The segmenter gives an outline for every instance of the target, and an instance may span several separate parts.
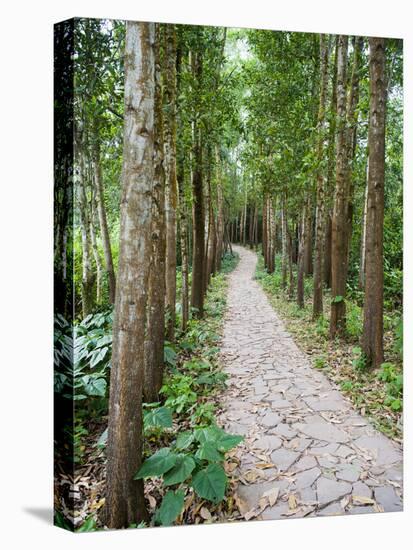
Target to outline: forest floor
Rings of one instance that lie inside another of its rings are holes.
[[[256,253],[241,247],[234,247],[241,257],[238,266],[230,275],[221,354],[224,371],[229,374],[227,388],[221,397],[223,410],[218,420],[227,431],[244,435],[244,441],[231,453],[230,466],[236,485],[234,496],[236,504],[245,519],[274,519],[286,517],[321,516],[402,510],[402,455],[401,446],[376,430],[367,419],[357,413],[352,404],[324,374],[311,366],[308,356],[299,349],[270,304],[266,295],[254,277],[257,261]]]

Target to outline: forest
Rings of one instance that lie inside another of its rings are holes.
[[[301,379],[299,361],[311,364],[309,379],[324,384],[363,421],[354,424],[359,439],[366,421],[382,444],[372,461],[387,471],[376,473],[361,464],[366,454],[357,446],[345,465],[333,452],[336,477],[324,477],[343,491],[342,514],[363,506],[386,512],[391,489],[393,501],[400,496],[400,477],[393,477],[396,462],[377,462],[387,444],[401,449],[403,400],[403,42],[399,39],[75,18],[55,26],[55,262],[54,381],[55,403],[55,525],[75,531],[259,519],[279,505],[283,516],[317,515],[335,499],[322,501],[321,478],[300,490],[300,470],[282,469],[274,454],[258,454],[255,468],[243,468],[251,433],[232,427],[224,404],[238,384],[236,365],[248,376],[256,371],[248,335],[259,329],[253,319],[263,319],[263,331],[280,352],[270,351]],[[289,430],[298,431],[299,404],[294,402],[284,420],[265,438],[278,437],[291,454]],[[274,484],[289,479],[290,486],[272,485],[253,506],[237,487],[252,487],[272,467]],[[269,303],[296,344],[290,356],[277,321],[262,316]],[[331,409],[314,408],[336,431],[344,420],[335,401]],[[249,354],[250,370],[223,355],[228,348]],[[360,469],[359,479],[339,477],[344,467]],[[281,414],[285,403],[274,400],[271,414]],[[234,403],[244,409],[247,384]],[[303,491],[316,485],[315,498],[305,500]],[[363,484],[371,491],[360,497],[353,484]],[[231,340],[232,333],[244,318],[243,332]],[[252,427],[257,409],[247,411]],[[244,317],[254,305],[258,317]],[[339,442],[311,434],[312,440]],[[320,474],[327,468],[317,457]],[[366,483],[375,474],[376,485]]]

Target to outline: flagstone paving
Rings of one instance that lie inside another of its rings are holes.
[[[232,458],[238,464],[233,474],[237,480],[236,501],[243,516],[247,519],[273,519],[290,517],[319,516],[402,510],[402,452],[399,445],[374,429],[367,420],[356,412],[352,405],[323,374],[312,367],[306,355],[299,349],[270,304],[260,285],[254,279],[257,255],[243,247],[233,247],[240,255],[240,263],[230,275],[227,307],[221,353],[225,371],[229,374],[228,387],[223,396],[223,410],[219,421],[228,431],[245,436]]]

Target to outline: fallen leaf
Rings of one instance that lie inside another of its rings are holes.
[[[257,468],[264,469],[273,468],[277,467],[272,463],[263,462],[259,463],[256,463],[255,466]]]
[[[203,506],[200,511],[199,513],[201,517],[205,520],[210,521],[212,520],[212,516],[208,509],[207,508]]]
[[[262,497],[267,497],[270,505],[272,507],[276,502],[278,498],[280,489],[277,487],[274,488],[269,490],[263,493]]]
[[[297,500],[294,494],[291,494],[288,498],[288,503],[290,510],[295,510],[297,507]]]
[[[360,505],[367,505],[376,504],[375,500],[374,500],[371,498],[363,496],[354,495],[353,494],[352,499],[353,504]]]

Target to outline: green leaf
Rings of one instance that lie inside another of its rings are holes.
[[[224,497],[227,479],[224,469],[218,464],[210,464],[208,467],[199,471],[194,475],[192,484],[195,491],[200,497],[215,503],[222,501]]]
[[[165,363],[171,365],[169,366],[175,367],[176,365],[177,355],[173,348],[165,345],[164,350],[164,361]]]
[[[90,396],[96,396],[103,397],[106,395],[107,381],[103,378],[97,378],[87,375],[81,378],[85,385],[85,392]]]
[[[339,303],[344,301],[344,297],[340,295],[335,296],[332,300],[332,303]]]
[[[108,433],[108,428],[106,428],[99,438],[96,444],[97,447],[99,448],[103,448],[105,447],[107,443]]]
[[[223,454],[218,451],[216,442],[208,441],[201,444],[195,456],[201,460],[207,460],[213,462],[221,462],[224,458]]]
[[[96,529],[96,524],[95,520],[93,516],[89,516],[85,521],[81,527],[76,530],[76,532],[88,532],[95,531]]]
[[[144,428],[155,427],[168,428],[172,427],[173,420],[172,417],[172,413],[170,409],[166,407],[160,407],[147,412],[144,416]]]
[[[183,432],[178,435],[175,445],[178,450],[184,450],[188,448],[191,445],[195,438],[193,433],[191,432]]]
[[[220,438],[219,437],[217,448],[218,446],[218,450],[224,452],[228,451],[236,446],[244,439],[243,436],[224,433]]]
[[[162,475],[167,472],[175,465],[176,461],[178,455],[171,453],[170,448],[162,448],[145,460],[141,467],[135,475],[133,479],[140,479],[148,477],[157,477]]]
[[[161,525],[168,526],[172,524],[182,512],[184,505],[184,493],[181,489],[176,491],[168,491],[165,495],[160,506],[155,515],[155,520],[161,524]]]
[[[175,464],[163,477],[164,486],[168,486],[183,482],[188,478],[194,469],[196,465],[194,460],[191,457],[181,454],[176,456],[176,460]]]
[[[395,411],[397,411],[401,410],[402,406],[402,403],[400,399],[396,399],[392,401],[391,405],[391,409]]]

